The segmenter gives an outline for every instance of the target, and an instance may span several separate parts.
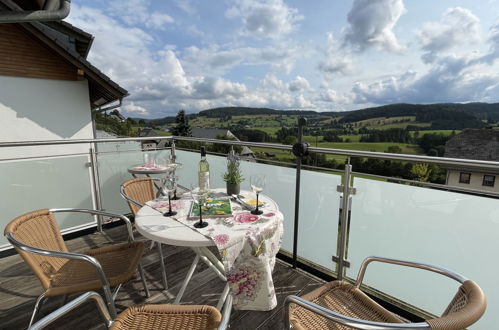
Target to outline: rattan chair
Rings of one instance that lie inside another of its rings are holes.
[[[138,269],[147,297],[150,294],[146,285],[142,266],[140,262],[144,249],[144,244],[140,242],[134,242],[131,223],[129,219],[124,216],[101,211],[84,209],[43,209],[24,214],[14,219],[6,226],[4,234],[41,282],[44,291],[37,299],[30,322],[32,324],[40,308],[48,297],[59,296],[65,296],[75,293],[103,289],[107,303],[112,315],[116,316],[114,301],[121,285],[134,277]],[[62,236],[54,214],[60,212],[72,212],[85,213],[107,217],[117,217],[126,222],[128,234],[128,242],[89,250],[82,253],[69,252]],[[116,287],[115,291],[111,293],[111,286]]]
[[[476,283],[448,270],[431,265],[378,257],[368,257],[361,266],[355,285],[342,281],[333,281],[301,297],[293,296],[288,296],[285,301],[285,315],[286,329],[290,328],[299,330],[310,329],[412,329],[455,330],[463,329],[473,324],[484,314],[486,307],[486,299],[481,289]],[[424,322],[412,323],[387,310],[373,300],[360,290],[363,278],[368,264],[374,261],[422,269],[438,273],[453,279],[461,283],[457,293],[441,316],[425,320]]]
[[[133,215],[135,216],[139,209],[148,201],[152,200],[156,197],[155,188],[155,179],[148,177],[140,177],[123,182],[120,188],[120,195],[126,200]],[[156,242],[159,254],[163,285],[165,290],[168,288],[166,272],[162,248],[160,243]]]
[[[89,292],[84,294],[41,319],[30,328],[30,330],[39,330],[51,324],[63,316],[76,309],[91,300],[94,300],[109,329],[114,330],[176,330],[180,329],[199,330],[224,330],[228,327],[228,323],[230,316],[230,311],[232,304],[232,298],[228,297],[221,314],[215,307],[206,305],[143,305],[130,307],[125,310],[114,320],[111,317],[101,296],[94,292]]]

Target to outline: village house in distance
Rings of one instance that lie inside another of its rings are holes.
[[[489,129],[467,129],[452,138],[446,143],[445,150],[445,157],[453,158],[470,159],[490,161],[499,161],[499,130]],[[448,167],[446,184],[452,186],[487,191],[499,192],[499,183],[496,179],[499,173],[477,169],[472,170],[463,168]]]

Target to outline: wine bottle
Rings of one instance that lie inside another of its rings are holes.
[[[206,159],[206,151],[204,146],[202,147],[201,148],[201,159],[199,163],[198,172],[198,179],[199,187],[200,191],[209,191],[210,187],[209,168],[209,164],[207,160]]]

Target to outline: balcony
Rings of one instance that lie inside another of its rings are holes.
[[[349,166],[343,171],[275,163],[243,162],[241,166],[245,176],[265,172],[268,180],[265,192],[277,202],[285,217],[284,237],[279,255],[280,259],[273,274],[279,303],[272,312],[231,312],[231,326],[236,329],[275,329],[283,326],[282,301],[289,294],[303,294],[322,284],[324,279],[342,277],[348,280],[354,279],[364,258],[374,255],[418,261],[445,267],[476,281],[483,288],[488,300],[488,311],[472,329],[493,329],[499,322],[499,318],[493,311],[499,307],[499,295],[495,289],[499,268],[489,262],[497,259],[498,244],[496,239],[499,223],[498,194],[393,178],[366,176],[351,170]],[[131,178],[126,169],[143,161],[138,138],[0,144],[1,149],[16,152],[0,160],[0,167],[4,175],[0,182],[3,209],[2,226],[19,214],[39,208],[55,207],[97,208],[117,213],[129,213],[128,207],[119,194],[119,184]],[[385,265],[372,265],[365,279],[366,290],[396,311],[413,318],[441,314],[457,289],[454,282],[417,270],[402,270]],[[41,286],[18,255],[11,255],[0,259],[0,317],[4,328],[20,328],[27,325],[35,299],[41,292]],[[162,292],[161,278],[156,253],[148,253],[145,258],[146,272],[152,291],[152,297],[144,301],[139,280],[128,284],[120,291],[117,301],[118,309],[145,302],[164,303],[172,301],[194,255],[189,249],[166,246],[164,250],[170,289]],[[106,229],[105,234],[91,232],[96,226],[96,220],[74,215],[57,218],[67,238],[87,234],[67,241],[70,249],[78,251],[118,239],[127,232],[120,226]],[[469,168],[499,169],[499,163],[317,148],[311,148],[311,152],[323,153],[347,160],[351,157],[359,157],[450,165]],[[182,303],[215,304],[224,284],[204,266],[198,268]],[[199,156],[196,152],[175,148],[176,160],[185,165],[179,170],[180,184],[187,186],[196,182],[196,169]],[[99,313],[89,305],[81,313],[69,314],[59,325],[85,329],[98,325]],[[220,155],[209,155],[212,187],[223,187],[222,174],[226,159]],[[188,138],[179,138],[174,141],[234,144],[291,150],[289,146]],[[59,154],[53,150],[60,144],[79,144],[78,152]],[[297,172],[300,178],[298,211],[294,206]],[[44,308],[44,313],[52,310],[62,302],[55,299]],[[50,157],[38,152],[45,145],[52,145]],[[9,245],[3,237],[0,241],[4,256],[8,254]],[[80,152],[82,146],[88,146],[90,152]],[[156,153],[171,153],[169,147]],[[299,221],[295,223],[295,212]]]

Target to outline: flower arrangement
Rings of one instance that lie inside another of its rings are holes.
[[[242,175],[240,168],[240,160],[232,150],[227,158],[227,169],[223,176],[224,181],[229,184],[239,184],[244,181],[244,177]]]

